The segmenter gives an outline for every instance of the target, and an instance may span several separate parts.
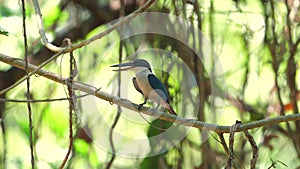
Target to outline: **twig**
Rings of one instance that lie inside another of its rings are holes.
[[[229,153],[228,147],[224,138],[223,133],[218,133],[218,135],[220,139],[220,143],[222,144],[223,148],[228,155]]]
[[[42,15],[40,9],[39,4],[37,0],[32,0],[37,17],[38,27],[41,38],[44,45],[50,50],[54,52],[62,52],[60,51],[65,50],[64,52],[66,53],[82,47],[87,45],[94,41],[102,38],[117,28],[123,25],[131,20],[137,16],[141,13],[148,9],[155,1],[156,0],[150,0],[145,3],[145,4],[135,11],[129,15],[112,25],[106,30],[86,40],[74,45],[70,46],[66,48],[58,47],[50,43],[47,38],[45,34],[43,23]]]
[[[120,117],[120,113],[121,114],[119,107],[121,106],[118,106],[118,109],[117,114],[114,119],[114,121],[110,129],[109,138],[109,142],[111,147],[112,153],[111,151],[112,155],[112,156],[110,160],[107,164],[105,168],[105,169],[109,169],[112,165],[113,162],[115,158],[115,152],[116,152],[113,141],[113,134],[114,128],[115,128]]]
[[[229,144],[229,150],[228,148],[229,152],[228,150],[229,154],[228,152],[229,155],[227,164],[225,168],[226,169],[231,169],[232,165],[233,165],[234,153],[233,149],[234,143],[234,135],[237,130],[237,129],[241,124],[241,122],[240,121],[236,121],[236,123],[230,127],[230,131]]]
[[[271,159],[270,159],[272,163],[268,168],[268,169],[275,168],[276,168],[277,163],[279,163],[285,166],[286,167],[288,167],[286,164],[279,160],[274,161]]]
[[[76,99],[74,89],[74,79],[77,74],[77,68],[75,60],[73,54],[73,52],[70,52],[70,76],[67,81],[68,94],[71,99],[69,99],[69,144],[67,153],[62,163],[59,168],[59,169],[63,169],[68,159],[70,154],[73,147],[73,121],[72,114],[74,110],[75,112],[76,106]],[[70,46],[71,44],[71,40],[69,39],[65,39],[65,41],[64,42],[68,44],[64,44]]]
[[[116,151],[114,146],[113,137],[113,132],[116,126],[121,114],[121,111],[120,113],[121,109],[119,105],[118,108],[117,114],[114,119],[114,121],[110,129],[109,137],[109,141],[112,151],[112,156],[110,160],[107,164],[105,168],[108,169],[111,167],[113,162],[115,158],[115,153]]]
[[[204,122],[193,119],[189,119],[178,116],[175,116],[170,114],[164,113],[154,109],[148,109],[143,106],[140,112],[148,115],[158,117],[159,119],[171,122],[175,122],[177,124],[181,124],[186,126],[190,126],[204,130],[208,130],[213,131],[219,133],[229,133],[231,126],[223,126]],[[138,105],[131,102],[129,100],[120,98],[109,94],[103,91],[100,91],[96,88],[90,85],[79,82],[74,81],[73,87],[78,90],[87,93],[89,93],[101,99],[121,106],[122,107],[138,112]],[[238,127],[237,126],[236,132],[252,129],[273,124],[277,124],[282,122],[295,121],[300,120],[300,114],[289,114],[291,115],[279,116],[277,117],[264,119],[248,123],[242,124]],[[60,76],[51,72],[47,71],[43,69],[39,69],[36,73],[37,74],[44,77],[56,82],[66,85],[67,83],[67,79]],[[0,53],[0,61],[4,62],[21,69],[25,70],[25,65],[24,61],[10,57]],[[37,66],[30,64],[28,64],[29,71],[36,70]]]
[[[32,112],[30,102],[27,102],[28,115],[29,125],[29,139],[30,149],[31,161],[31,165],[32,169],[36,168],[35,167],[34,151],[33,140],[33,127],[32,116]],[[24,44],[25,56],[25,66],[26,76],[28,77],[29,72],[28,65],[28,47],[27,43],[26,26],[26,13],[25,2],[26,1],[22,0],[22,13],[23,31]],[[30,78],[27,78],[26,86],[27,92],[26,97],[27,95],[27,100],[29,100],[31,99],[30,90]]]
[[[58,52],[62,50],[62,48],[60,47],[58,47],[50,43],[47,38],[45,34],[44,26],[43,21],[42,15],[40,9],[39,5],[38,0],[32,0],[33,4],[36,14],[38,27],[40,36],[43,44],[50,50],[54,52]]]
[[[26,102],[35,103],[48,102],[61,101],[73,99],[71,98],[66,97],[68,98],[64,98],[48,99],[37,99],[31,100],[33,99],[28,100],[24,100],[12,99],[4,99],[0,98],[0,102],[7,102],[22,103],[28,103]],[[81,98],[92,94],[87,93],[89,94],[86,94],[78,96],[74,96],[74,98],[79,99],[77,98]]]
[[[252,154],[251,165],[251,169],[255,169],[256,168],[256,164],[258,156],[258,148],[255,141],[251,135],[248,130],[245,130],[243,131],[250,144],[252,148],[253,156]]]

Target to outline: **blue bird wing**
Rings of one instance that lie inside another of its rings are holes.
[[[144,95],[142,91],[138,85],[135,77],[132,79],[135,89],[143,95]]]
[[[166,102],[167,100],[167,104],[169,102],[168,93],[165,87],[162,83],[155,75],[151,74],[149,74],[148,77],[149,82],[151,86],[154,90],[159,91],[157,92],[161,97],[161,98],[165,99]]]

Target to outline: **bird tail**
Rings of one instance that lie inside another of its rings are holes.
[[[167,107],[167,109],[170,113],[171,114],[178,116],[177,115],[177,114],[174,110],[169,104]]]

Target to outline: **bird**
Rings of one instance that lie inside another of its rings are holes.
[[[168,92],[163,84],[153,73],[150,65],[146,60],[142,59],[136,59],[134,60],[129,62],[118,64],[113,65],[110,67],[119,67],[119,69],[112,71],[124,71],[131,70],[135,71],[135,77],[133,77],[132,81],[134,86],[137,91],[143,95],[145,99],[143,103],[139,104],[138,109],[139,111],[143,105],[147,103],[148,99],[153,102],[157,103],[157,109],[160,105],[161,106],[165,108],[169,111],[169,113],[173,115],[177,115],[177,114],[171,106],[169,100]]]

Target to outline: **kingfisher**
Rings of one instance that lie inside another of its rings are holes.
[[[136,75],[132,79],[135,89],[145,97],[143,98],[145,98],[143,103],[139,104],[138,109],[139,111],[143,105],[149,100],[154,102],[157,103],[157,109],[160,105],[161,106],[167,109],[170,113],[170,114],[177,115],[173,108],[170,106],[168,93],[166,89],[162,83],[153,73],[150,65],[146,60],[142,59],[136,59],[136,60],[129,62],[113,65],[110,67],[119,67],[119,69],[113,71],[124,71],[131,70],[135,71]]]

